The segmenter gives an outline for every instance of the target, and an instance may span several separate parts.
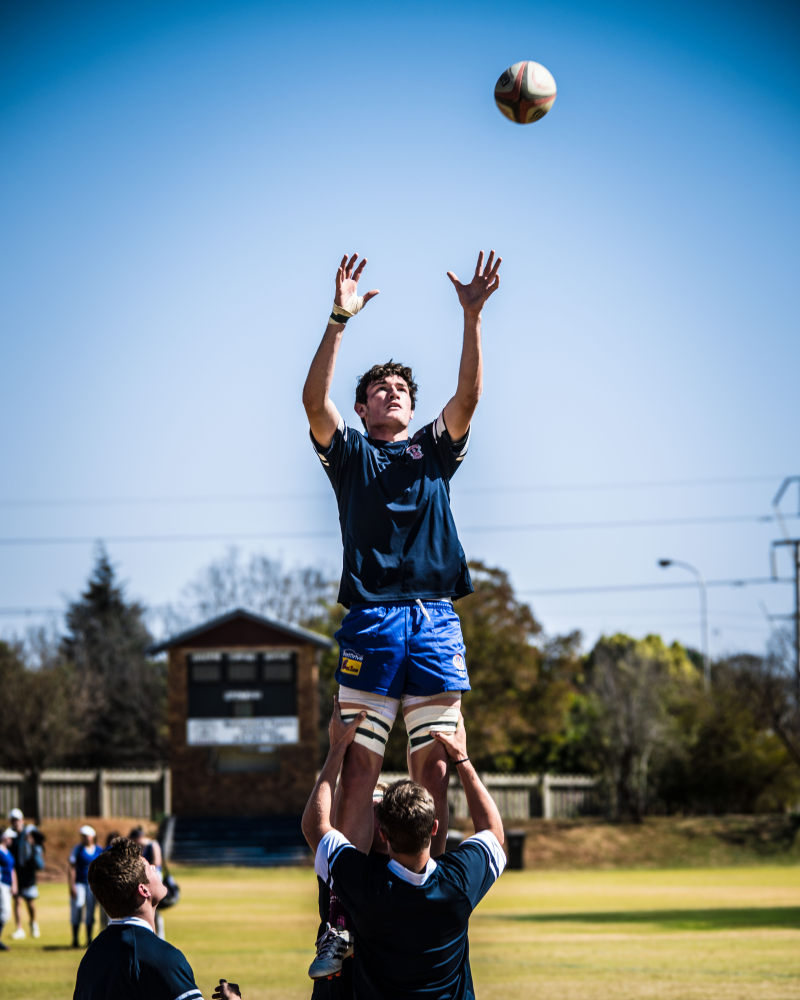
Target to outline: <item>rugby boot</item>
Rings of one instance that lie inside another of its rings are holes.
[[[351,931],[346,928],[335,928],[328,924],[326,930],[318,939],[316,943],[316,957],[309,967],[308,974],[311,979],[331,978],[340,975],[343,961],[353,955],[353,936]]]

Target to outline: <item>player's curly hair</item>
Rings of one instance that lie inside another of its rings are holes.
[[[108,847],[91,862],[88,871],[88,881],[93,893],[110,918],[118,918],[130,916],[139,908],[142,900],[138,893],[138,886],[148,882],[147,870],[140,845],[129,838],[118,837],[110,842]]]
[[[416,854],[430,844],[435,816],[435,809],[433,797],[424,787],[408,779],[402,779],[391,784],[385,791],[382,801],[375,805],[376,814],[380,828],[394,851],[403,854]]]
[[[389,375],[399,376],[405,380],[409,390],[411,408],[415,409],[418,386],[414,380],[411,368],[391,359],[387,362],[374,365],[359,378],[356,389],[355,399],[356,403],[366,404],[368,387],[372,384],[380,381]]]

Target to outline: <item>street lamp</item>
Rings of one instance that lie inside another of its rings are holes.
[[[705,582],[699,570],[691,564],[679,560],[665,559],[658,559],[658,565],[662,568],[673,566],[684,568],[693,574],[697,581],[700,593],[700,603],[701,635],[704,683],[706,691],[710,691],[710,667],[708,649],[707,595]]]

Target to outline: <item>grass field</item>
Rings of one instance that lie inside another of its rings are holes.
[[[473,971],[479,1000],[650,1000],[800,1000],[800,867],[760,865],[756,867],[635,871],[507,872],[473,915],[470,935]],[[180,904],[165,914],[168,938],[185,952],[207,1000],[220,975],[241,983],[245,1000],[306,1000],[311,994],[306,972],[316,926],[316,883],[311,869],[179,869],[174,870],[183,891]],[[2,937],[12,949],[0,955],[0,988],[3,996],[40,1000],[71,997],[80,952],[70,950],[66,885],[51,883],[41,886],[40,913],[42,939],[13,942],[7,926]]]

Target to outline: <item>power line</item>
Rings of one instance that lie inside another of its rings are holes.
[[[0,546],[67,545],[73,544],[86,545],[102,540],[109,544],[150,544],[222,541],[228,542],[269,540],[273,539],[332,538],[340,536],[335,529],[293,531],[279,530],[268,532],[205,532],[139,535],[108,535],[101,532],[91,536],[48,536],[0,537]],[[461,533],[511,533],[575,530],[612,530],[655,527],[684,527],[694,525],[714,525],[742,523],[773,523],[774,515],[744,515],[717,515],[671,518],[654,518],[600,521],[546,522],[506,525],[476,525],[461,527]],[[800,518],[799,514],[789,517]]]
[[[650,583],[601,585],[529,590],[517,590],[516,593],[521,596],[550,596],[569,595],[583,593],[600,593],[648,591],[695,588],[696,584],[692,582],[677,582],[673,583],[648,584]],[[726,579],[705,581],[706,587],[739,587],[781,584],[794,582],[789,578],[764,577],[760,578]]]
[[[647,591],[685,589],[692,588],[696,585],[691,582],[653,583],[642,583],[527,590],[516,590],[517,596],[553,596],[586,593]],[[741,587],[758,585],[792,583],[792,578],[761,578],[726,579],[706,581],[707,587]],[[30,614],[62,614],[65,608],[45,607],[19,607],[0,607],[0,616],[24,616]],[[172,605],[166,604],[146,606],[148,611],[155,612],[169,609]]]
[[[198,494],[147,496],[26,498],[0,498],[0,507],[47,507],[175,505],[231,503],[256,503],[320,498],[329,495],[327,490],[289,493],[285,492],[233,494]],[[633,490],[656,488],[677,488],[771,482],[782,478],[781,474],[735,477],[722,477],[701,479],[651,480],[611,482],[543,484],[520,486],[506,485],[466,487],[459,488],[459,495],[498,493],[506,494],[547,493],[552,492]]]

